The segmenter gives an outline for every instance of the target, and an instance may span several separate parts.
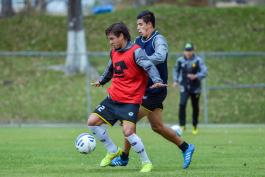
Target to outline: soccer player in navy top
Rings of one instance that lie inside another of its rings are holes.
[[[183,165],[184,170],[189,167],[192,157],[195,148],[193,144],[189,144],[184,141],[170,128],[164,125],[162,119],[163,102],[167,95],[167,88],[165,87],[153,89],[148,89],[153,83],[149,77],[147,88],[138,115],[138,120],[146,116],[147,116],[153,130],[154,131],[173,143],[180,148],[183,153],[184,160]],[[140,36],[136,38],[135,43],[139,45],[145,51],[147,58],[155,64],[164,83],[166,84],[168,79],[167,56],[168,58],[168,47],[167,43],[165,39],[155,28],[155,17],[153,13],[149,11],[142,11],[137,17],[137,29]],[[128,156],[129,156],[130,145],[126,139],[124,149],[122,155],[113,159],[110,165],[113,166],[126,166],[129,160]]]

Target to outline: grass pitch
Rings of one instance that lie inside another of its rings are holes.
[[[155,176],[168,177],[173,176],[206,177],[216,177],[231,176],[235,177],[244,176],[252,177],[257,176],[264,176],[265,166],[264,167],[265,157],[265,140],[264,142],[265,130],[263,125],[258,127],[240,127],[235,128],[229,127],[201,128],[198,135],[194,136],[190,133],[190,129],[186,130],[183,137],[187,142],[191,142],[195,144],[196,148],[192,164],[189,169],[185,170],[181,169],[182,161],[182,156],[180,150],[173,145],[153,132],[148,128],[138,127],[138,133],[144,142],[148,153],[153,163],[154,167],[153,172],[146,174],[142,174],[138,172],[141,166],[137,156],[133,151],[131,152],[130,161],[128,166],[115,168],[111,167],[100,168],[99,163],[105,154],[105,150],[100,142],[97,142],[97,146],[95,151],[88,155],[79,154],[75,149],[74,144],[74,140],[78,134],[86,131],[86,128],[80,127],[49,128],[41,127],[25,127],[19,128],[1,127],[0,132],[0,176],[7,177],[26,177],[35,176],[33,177],[46,176],[63,177],[67,176],[71,177],[75,176],[80,177],[84,176],[89,177],[96,177],[111,176],[116,177]],[[120,127],[109,128],[110,134],[117,145],[122,146],[122,135]]]

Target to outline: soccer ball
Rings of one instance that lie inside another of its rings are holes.
[[[95,150],[96,146],[96,142],[95,138],[91,135],[87,133],[83,133],[81,134],[76,138],[75,145],[76,149],[81,153],[87,154],[90,153]]]
[[[176,133],[178,136],[181,136],[183,132],[180,126],[178,125],[175,125],[171,126],[171,130],[172,128]]]

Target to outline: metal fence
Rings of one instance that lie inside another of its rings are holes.
[[[234,83],[218,84],[216,85],[208,84],[208,80],[207,78],[203,80],[203,92],[204,112],[204,123],[208,124],[209,120],[209,93],[215,91],[219,91],[223,90],[228,92],[229,90],[250,89],[265,89],[265,77],[261,75],[262,78],[260,83],[251,83],[250,79],[248,83],[240,83],[236,82]],[[222,61],[229,60],[227,61],[228,63],[231,58],[238,60],[239,63],[244,59],[250,60],[251,59],[258,57],[265,61],[265,52],[203,52],[199,54],[206,61],[213,60],[222,60]],[[262,67],[265,72],[265,64],[264,62]],[[265,104],[264,107],[265,109]]]
[[[224,84],[220,82],[211,82],[215,79],[213,77],[209,79],[207,78],[203,80],[203,90],[202,94],[203,98],[203,107],[204,123],[208,124],[209,120],[209,94],[210,94],[216,91],[220,91],[224,90],[225,91],[243,89],[265,89],[265,76],[262,75],[259,81],[261,82],[254,83],[250,81],[249,83],[232,82]],[[240,63],[244,59],[249,60],[257,57],[261,58],[264,62],[261,67],[265,72],[265,52],[199,52],[198,55],[202,57],[207,63],[214,60],[223,62],[228,63],[233,60],[239,60],[236,62]],[[28,51],[14,52],[4,51],[0,51],[0,60],[2,56],[3,57],[30,57],[53,58],[55,59],[59,57],[63,58],[67,56],[67,52],[50,52]],[[95,57],[103,57],[107,58],[109,56],[109,52],[88,52],[80,55],[87,55],[88,58]],[[86,84],[87,88],[88,112],[91,112],[91,100],[90,89],[89,84]],[[169,53],[169,62],[171,62],[171,68],[172,64],[177,57],[181,55],[181,53]],[[87,72],[87,76],[86,83],[90,82],[91,78],[90,77],[89,72]],[[219,74],[218,78],[223,76]],[[222,71],[219,73],[222,74]],[[210,67],[212,66],[207,66]]]

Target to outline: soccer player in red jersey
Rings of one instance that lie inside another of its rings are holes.
[[[122,122],[123,132],[125,137],[131,145],[133,150],[139,155],[142,162],[142,168],[139,172],[149,172],[152,168],[152,164],[148,157],[143,144],[141,140],[135,132],[136,127],[137,115],[138,114],[140,105],[146,89],[148,76],[151,78],[154,84],[149,87],[152,88],[158,88],[167,86],[161,79],[158,71],[153,63],[147,59],[144,53],[140,47],[130,41],[131,39],[128,29],[124,23],[115,23],[105,30],[106,35],[112,48],[110,55],[111,59],[101,78],[96,82],[91,84],[97,87],[103,85],[112,79],[112,83],[108,89],[108,96],[100,103],[92,114],[91,113],[88,119],[88,127],[99,141],[102,142],[107,150],[107,154],[100,164],[103,167],[110,165],[112,159],[122,154],[122,150],[116,146],[108,135],[106,128],[102,124],[114,125],[118,120]]]

